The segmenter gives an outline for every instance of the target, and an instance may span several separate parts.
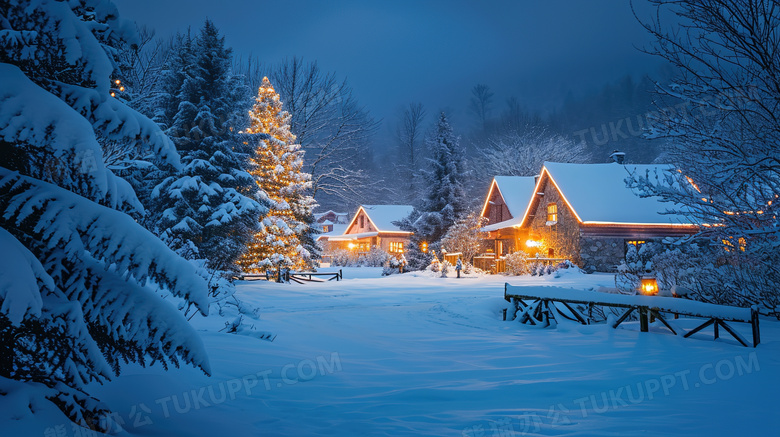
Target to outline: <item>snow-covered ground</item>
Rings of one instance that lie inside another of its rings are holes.
[[[215,332],[213,322],[198,321],[214,374],[209,378],[194,370],[128,367],[121,377],[91,391],[116,411],[126,430],[119,435],[168,436],[339,436],[408,435],[463,436],[566,435],[773,435],[778,431],[776,390],[780,385],[779,323],[762,319],[762,342],[756,349],[743,347],[727,337],[713,342],[710,329],[687,340],[653,325],[654,333],[640,333],[631,322],[620,329],[563,323],[556,329],[541,329],[501,320],[504,282],[528,286],[553,285],[580,289],[613,285],[612,275],[567,273],[558,278],[511,277],[443,278],[409,274],[380,278],[378,268],[344,269],[345,280],[306,285],[247,282],[239,284],[239,296],[263,310],[256,328],[276,334],[273,342],[247,336]],[[51,434],[57,415],[52,413],[49,423],[19,421],[29,435],[78,436],[74,429],[63,420],[60,434]],[[690,327],[689,321],[677,320],[678,325]]]

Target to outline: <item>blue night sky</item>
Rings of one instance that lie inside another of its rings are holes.
[[[578,94],[615,80],[627,73],[638,75],[655,72],[658,64],[655,59],[636,50],[635,46],[647,45],[648,37],[633,15],[630,2],[613,0],[481,1],[397,1],[387,2],[356,0],[319,1],[157,0],[116,0],[123,16],[152,27],[163,37],[190,27],[197,31],[207,16],[219,27],[238,57],[255,56],[265,63],[274,63],[287,57],[301,56],[308,60],[317,60],[322,68],[347,78],[360,102],[369,108],[374,117],[394,123],[397,111],[409,102],[423,102],[430,113],[446,108],[455,118],[465,114],[471,88],[478,83],[488,84],[495,93],[497,110],[503,107],[505,97],[516,96],[529,109],[553,110],[568,91]],[[643,0],[633,2],[641,17],[650,17],[653,11]]]

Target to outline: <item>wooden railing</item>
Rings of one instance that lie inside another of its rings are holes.
[[[339,281],[343,279],[343,273],[341,269],[337,272],[297,272],[283,271],[280,273],[272,273],[268,271],[262,274],[241,274],[237,276],[237,279],[244,280],[258,280],[263,279],[269,281],[273,280],[279,282],[289,282],[291,281],[299,283],[312,282],[323,282],[335,280]],[[281,279],[279,276],[281,273]]]
[[[744,346],[748,347],[747,341],[726,322],[742,322],[751,324],[752,332],[753,348],[760,343],[759,321],[757,307],[741,308],[725,306],[674,298],[654,296],[613,294],[582,290],[567,289],[556,287],[521,287],[505,284],[504,299],[514,304],[514,310],[511,315],[504,311],[504,320],[514,320],[519,317],[521,323],[549,326],[556,324],[555,313],[567,319],[587,325],[593,321],[592,312],[594,306],[610,307],[626,309],[623,313],[611,326],[615,328],[628,318],[635,310],[639,314],[640,332],[648,332],[650,320],[657,319],[675,335],[679,334],[664,317],[664,313],[705,319],[704,323],[685,333],[683,337],[687,338],[709,326],[713,326],[715,339],[719,338],[719,328],[721,327]],[[573,307],[577,305],[586,305],[587,315]],[[555,305],[560,304],[568,310],[568,315]]]

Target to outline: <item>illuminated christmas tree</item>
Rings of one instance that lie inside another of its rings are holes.
[[[261,218],[261,228],[238,263],[245,273],[260,273],[285,267],[301,271],[310,267],[310,254],[301,243],[301,238],[308,230],[308,225],[299,218],[309,216],[315,204],[313,198],[305,193],[311,184],[311,175],[302,171],[304,151],[295,142],[296,137],[290,132],[290,114],[283,110],[279,96],[266,76],[263,81],[250,114],[251,124],[245,132],[249,134],[266,134],[270,137],[260,141],[252,159],[250,172],[264,195],[262,199],[270,211]]]

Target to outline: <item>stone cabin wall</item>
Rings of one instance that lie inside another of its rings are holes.
[[[592,265],[598,272],[615,272],[616,268],[625,257],[625,238],[581,235],[579,244],[581,248],[580,253],[580,267],[586,268]]]
[[[549,256],[548,249],[553,249],[553,258],[566,258],[579,265],[581,264],[580,251],[580,226],[573,212],[563,199],[554,185],[548,178],[540,188],[544,196],[534,193],[537,198],[537,202],[533,217],[529,223],[528,238],[537,241],[541,240],[544,245],[539,251],[541,256],[545,257]],[[554,202],[557,206],[558,215],[557,224],[547,225],[547,205]],[[525,250],[532,256],[536,255],[536,248],[529,248]]]

